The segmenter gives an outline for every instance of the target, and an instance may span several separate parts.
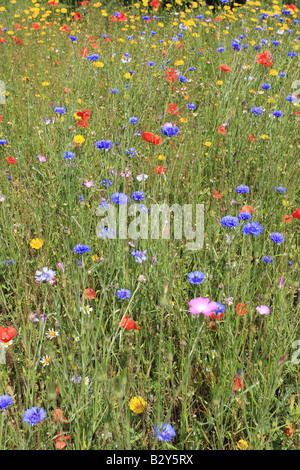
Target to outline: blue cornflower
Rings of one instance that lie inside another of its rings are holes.
[[[151,61],[146,64],[149,66],[155,66],[155,62]]]
[[[112,181],[108,179],[109,180],[103,179],[105,180],[101,180],[101,185],[106,187],[110,187],[112,185]]]
[[[54,112],[60,114],[64,114],[66,112],[66,108],[62,107],[55,107],[54,110]]]
[[[272,232],[274,233],[271,233],[270,237],[273,242],[277,244],[279,244],[283,243],[284,239],[284,236],[280,233],[276,232]]]
[[[0,396],[0,409],[4,409],[11,405],[12,403],[12,397],[9,395],[4,395]]]
[[[274,191],[277,192],[278,192],[278,191],[282,193],[286,193],[286,188],[282,187],[274,187]]]
[[[188,78],[182,75],[181,76],[180,74],[179,79],[182,83],[185,83],[187,79]]]
[[[129,41],[133,40],[133,37],[132,36],[128,36],[128,40],[131,40]]]
[[[126,154],[130,156],[131,157],[135,156],[138,154],[136,153],[134,148],[130,148],[130,150],[126,149]],[[136,133],[135,135],[137,135]]]
[[[66,160],[73,160],[71,159],[75,158],[75,153],[71,152],[65,152],[63,155]]]
[[[140,204],[139,207],[141,209],[142,213],[146,214],[147,212],[148,214],[149,210],[145,205],[146,204]]]
[[[138,118],[136,117],[130,117],[129,120],[129,122],[133,124],[137,124],[138,120]]]
[[[187,26],[186,26],[183,24],[179,24],[179,29],[183,31],[187,30]]]
[[[102,141],[97,141],[95,145],[97,147],[95,148],[101,149],[105,149],[105,151],[109,150],[112,146],[113,145],[111,140],[100,140]]]
[[[174,125],[174,128],[172,124],[173,123],[167,123],[161,128],[161,132],[165,135],[169,137],[176,135],[179,131],[178,127]]]
[[[34,408],[28,409],[26,410],[23,415],[23,419],[25,423],[29,423],[32,427],[33,426],[39,423],[46,417],[46,413],[44,409],[42,408],[36,407],[32,407]]]
[[[135,257],[136,262],[140,264],[143,262],[141,261],[146,261],[147,259],[148,258],[144,255],[148,252],[147,251],[146,249],[143,253],[143,251],[137,251],[133,250],[131,253],[132,256]]]
[[[158,440],[166,442],[167,441],[171,442],[173,437],[176,435],[175,430],[170,423],[163,426],[163,423],[160,424],[160,429],[158,429],[158,425],[154,427],[154,439],[155,437],[155,440],[158,435]]]
[[[286,75],[286,73],[285,72],[281,72],[278,74],[282,77],[285,77]]]
[[[271,43],[275,46],[279,46],[280,45],[280,41],[278,40],[276,40]]]
[[[135,191],[137,192],[133,192],[132,197],[133,200],[136,201],[143,201],[145,199],[144,192],[142,191]]]
[[[196,69],[196,67],[191,67],[187,70],[191,71],[195,71]]]
[[[78,244],[74,246],[73,249],[74,252],[80,254],[86,253],[91,251],[91,249],[89,245],[84,245]]]
[[[286,98],[287,101],[292,102],[297,100],[297,97],[294,95],[288,95]]]
[[[270,89],[271,85],[267,83],[265,84],[263,84],[262,87],[263,90],[267,90]]]
[[[146,21],[150,20],[150,17],[145,15],[145,16],[142,17],[143,20]]]
[[[108,203],[105,201],[104,201],[100,203],[99,206],[99,207],[103,209],[107,209],[109,207],[109,203]]]
[[[68,38],[72,41],[76,41],[79,39],[75,36],[72,35]]]
[[[105,227],[104,226],[97,234],[97,235],[99,238],[104,239],[115,238],[114,230],[109,230],[109,228]],[[116,231],[116,235],[118,235],[118,231]]]
[[[6,140],[0,139],[0,145],[6,145],[8,141]]]
[[[151,30],[151,34],[152,36],[156,35],[156,32],[152,31]]]
[[[250,220],[252,217],[250,213],[248,212],[240,212],[238,216],[239,219],[242,220]]]
[[[273,260],[274,259],[270,256],[264,256],[263,258],[263,262],[267,264],[272,264]]]
[[[193,103],[188,103],[187,105],[188,109],[192,110],[196,109],[196,105]]]
[[[199,20],[203,19],[205,17],[202,15],[198,15],[195,17]]]
[[[218,309],[212,311],[214,312],[214,313],[218,315],[222,313],[225,309],[225,305],[218,302],[217,301]]]
[[[297,57],[297,53],[295,52],[288,52],[288,56],[291,57]]]
[[[232,41],[232,49],[235,50],[240,51],[241,47],[240,46],[240,41],[237,39],[236,39]]]
[[[245,235],[252,235],[259,236],[263,231],[263,227],[257,222],[251,222],[253,223],[248,223],[244,226],[242,230]]]
[[[225,50],[225,48],[224,47],[220,47],[216,50],[219,52],[224,52]]]
[[[237,217],[232,216],[228,215],[229,216],[224,216],[221,220],[221,225],[224,227],[233,228],[231,227],[236,227],[239,225],[239,221]]]
[[[37,270],[35,274],[35,279],[40,282],[46,281],[50,283],[48,284],[53,284],[54,282],[54,278],[56,274],[56,272],[52,270],[47,268],[48,267],[43,267],[43,270],[41,271]]]
[[[188,281],[192,284],[196,284],[194,285],[200,284],[204,281],[205,277],[204,273],[197,270],[193,272],[190,272],[188,275]]]
[[[271,114],[275,117],[281,117],[283,114],[283,112],[279,110],[277,111],[275,111]]]
[[[120,289],[116,291],[116,294],[119,299],[127,299],[125,298],[129,299],[131,296],[131,291],[127,289]]]
[[[121,193],[115,192],[117,193],[113,193],[111,197],[111,201],[115,204],[121,205],[125,205],[128,203],[129,199],[127,195],[123,193]]]
[[[241,194],[248,193],[249,193],[249,187],[245,185],[241,185],[236,188],[236,192]]]
[[[255,115],[259,115],[263,113],[262,108],[260,107],[253,107],[251,110],[252,114]]]
[[[96,54],[92,54],[89,56],[90,55],[86,55],[86,59],[92,62],[93,62],[99,59],[100,57],[100,55]]]
[[[117,89],[112,89],[109,91],[113,94],[119,94],[119,90]]]

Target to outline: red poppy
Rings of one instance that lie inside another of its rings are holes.
[[[136,325],[136,324],[132,319],[125,315],[122,320],[120,324],[120,327],[129,330],[135,329],[140,330],[140,329],[139,325]]]
[[[292,217],[294,218],[298,218],[296,219],[300,220],[300,208],[297,208],[295,212],[293,214],[292,212]]]
[[[290,223],[291,219],[292,218],[288,215],[284,216],[283,215],[282,220],[286,223]]]
[[[299,111],[294,114],[296,115],[300,114],[300,111]]]
[[[289,4],[291,5],[286,5],[287,9],[293,9],[291,10],[295,11],[295,7],[296,8],[294,4]]]
[[[39,30],[40,28],[40,24],[36,23],[33,23],[32,26],[35,30]]]
[[[86,290],[85,288],[84,295],[85,300],[86,298],[93,299],[96,297],[96,292],[91,288],[87,288]]]
[[[10,341],[16,336],[17,332],[15,328],[13,327],[4,328],[6,327],[0,327],[0,341],[6,343]]]
[[[224,18],[220,17],[216,17],[215,20],[217,22],[219,22]]]
[[[54,61],[54,65],[57,66],[58,65],[58,61]]]
[[[148,132],[144,132],[143,134],[142,132],[142,138],[146,141],[155,145],[161,145],[162,141],[162,139],[160,136],[156,135],[153,133]]]
[[[3,122],[3,118],[4,117],[0,116],[0,123]]]
[[[293,425],[294,424],[290,423],[290,427],[286,427],[285,430],[285,435],[286,433],[288,437],[291,437],[294,432]]]
[[[223,126],[218,126],[218,132],[223,135],[226,135],[226,130],[224,126],[222,125]]]
[[[11,164],[16,164],[17,162],[13,157],[9,156],[7,159],[7,162]]]
[[[82,6],[87,5],[88,6],[89,4],[89,0],[85,0],[83,1],[79,1],[79,5]]]
[[[244,386],[245,388],[245,384],[242,384],[241,379],[242,378],[237,378],[237,376],[234,377],[233,387],[234,391],[241,391]]]
[[[64,442],[70,438],[70,436],[68,435],[64,435],[61,433],[55,437],[56,444],[56,448],[58,449],[62,449],[66,446],[66,442]]]
[[[252,135],[249,136],[249,141],[252,142],[255,140],[255,137]]]
[[[155,166],[155,169],[158,175],[159,174],[164,173],[166,170],[166,168],[162,166]]]
[[[85,57],[88,53],[89,55],[89,50],[87,48],[83,48],[80,54],[81,54],[81,56]]]
[[[16,24],[16,28],[18,31],[22,30],[22,28],[21,24]]]
[[[231,68],[225,64],[221,64],[219,68],[220,70],[226,72],[230,72],[231,70]]]
[[[63,32],[67,32],[70,31],[70,27],[69,29],[68,25],[64,24],[61,28],[62,33]]]
[[[108,36],[105,40],[106,43],[111,43],[111,40]]]
[[[165,75],[166,73],[166,79],[167,81],[172,83],[177,79],[177,75],[175,69],[171,68],[170,70],[166,70]]]
[[[23,45],[23,44],[22,40],[17,37],[14,37],[14,40],[15,44],[22,45]]]
[[[62,423],[66,423],[68,422],[64,415],[63,411],[59,409],[56,409],[54,412],[52,421],[55,423],[58,422]]]
[[[0,43],[2,43],[6,42],[4,38],[0,38]]]
[[[80,21],[82,18],[80,13],[78,12],[77,11],[74,15],[74,19],[78,21]]]
[[[238,315],[243,316],[246,314],[246,305],[244,304],[238,303],[236,308],[237,312]]]
[[[240,212],[249,212],[250,214],[255,211],[254,210],[251,206],[244,206]]]
[[[113,15],[110,20],[112,22],[123,22],[127,21],[127,17],[124,13],[120,13],[120,15],[121,16],[117,17]]]
[[[217,193],[219,192],[216,190],[214,190],[214,197],[218,199],[222,200],[222,196],[224,196]]]
[[[266,67],[274,65],[272,64],[274,63],[269,60],[270,59],[272,55],[270,51],[265,51],[265,52],[258,54],[255,56],[259,59],[255,61],[257,62],[256,63],[265,65]]]
[[[154,1],[150,2],[150,6],[151,6],[156,9],[160,8],[159,7],[159,2],[156,0],[152,0]]]
[[[178,115],[179,113],[179,111],[177,105],[175,103],[171,103],[168,108],[167,112],[170,114],[174,115]]]

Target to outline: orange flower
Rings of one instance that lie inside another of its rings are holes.
[[[86,298],[93,299],[96,297],[96,292],[91,288],[87,288],[86,290],[85,288],[84,295],[85,300]]]
[[[162,142],[162,138],[159,136],[154,134],[154,133],[153,133],[146,132],[142,133],[142,138],[148,142],[153,143],[155,145],[160,145]]]
[[[244,316],[246,313],[246,305],[244,304],[238,303],[236,308],[237,310],[237,314],[241,316]]]
[[[120,327],[128,330],[135,329],[140,330],[140,326],[135,323],[132,319],[125,315],[122,320],[120,324]]]
[[[222,125],[223,126],[218,126],[218,132],[223,135],[226,135],[226,130],[224,126]]]
[[[68,435],[64,435],[61,433],[55,437],[56,444],[56,448],[59,449],[63,449],[66,445],[66,440],[67,440],[71,437]]]
[[[59,409],[56,409],[54,412],[53,419],[51,420],[55,423],[59,422],[60,423],[66,423],[68,422],[64,415],[63,411]]]
[[[220,70],[226,72],[230,72],[231,70],[231,68],[225,64],[221,64],[219,68]]]
[[[254,210],[251,206],[244,206],[240,212],[249,212],[250,214],[255,211]]]
[[[218,199],[222,200],[222,196],[224,196],[217,193],[219,192],[216,190],[214,190],[214,197]]]

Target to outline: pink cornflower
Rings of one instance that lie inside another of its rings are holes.
[[[93,182],[91,181],[87,181],[83,183],[82,184],[88,188],[93,187],[91,186],[95,186]]]
[[[218,306],[217,302],[213,301],[211,303],[209,298],[205,298],[199,297],[198,298],[190,300],[191,301],[187,304],[190,305],[189,311],[194,315],[200,314],[201,313],[206,316],[210,316],[213,312],[214,310],[218,310]]]
[[[45,157],[41,155],[37,155],[37,157],[41,163],[46,162],[46,158]]]

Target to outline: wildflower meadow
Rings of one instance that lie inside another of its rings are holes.
[[[300,381],[299,274],[300,180],[299,176],[300,122],[300,5],[275,0],[247,1],[241,4],[230,1],[143,0],[127,1],[0,0],[0,450],[104,450],[108,451],[293,450],[300,449]]]

